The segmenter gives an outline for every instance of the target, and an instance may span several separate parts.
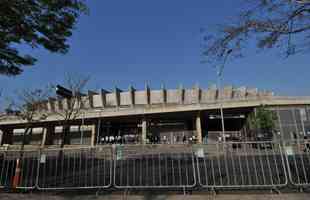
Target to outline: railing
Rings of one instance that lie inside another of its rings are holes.
[[[310,141],[304,141],[270,142],[231,142],[200,145],[183,144],[175,145],[108,145],[85,148],[55,149],[46,149],[39,151],[0,151],[0,188],[17,189],[58,190],[73,189],[88,189],[92,188],[101,189],[141,189],[145,188],[150,189],[183,189],[197,187],[211,189],[249,189],[268,188],[272,189],[284,187],[310,187]]]
[[[38,159],[38,151],[2,151],[0,154],[0,187],[7,188],[13,187],[20,189],[31,189],[35,188],[36,184],[37,173],[38,165],[37,159]]]
[[[95,147],[97,148],[65,149],[45,150],[41,152],[40,163],[37,185],[38,188],[47,190],[52,189],[98,188],[106,188],[111,186],[112,182],[112,152],[110,147]]]
[[[114,168],[114,186],[118,188],[184,188],[193,187],[196,185],[195,166],[192,148],[191,146],[179,145],[137,145],[133,146],[126,146],[116,149],[116,156]]]
[[[288,169],[289,169],[289,176],[290,182],[296,186],[310,186],[310,141],[300,140],[296,140],[294,141],[285,142],[284,144],[284,148],[286,156]]]
[[[196,147],[198,175],[200,185],[207,188],[245,188],[280,187],[287,185],[287,179],[284,159],[280,145],[272,142],[229,142],[227,143],[222,143],[202,145],[197,148]]]

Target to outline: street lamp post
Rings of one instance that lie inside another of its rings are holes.
[[[224,60],[222,64],[219,67],[218,65],[217,78],[217,82],[219,94],[219,97],[218,97],[220,105],[221,125],[222,127],[222,136],[223,142],[226,142],[225,131],[224,115],[223,108],[222,97],[221,86],[223,72],[227,59],[229,55],[232,51],[230,48],[225,54]]]

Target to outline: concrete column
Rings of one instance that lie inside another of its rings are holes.
[[[106,94],[109,93],[107,90],[101,89],[100,94],[101,95],[102,107],[105,108],[106,106]]]
[[[55,127],[54,125],[50,125],[50,126],[45,127],[46,136],[44,145],[53,145],[53,142],[55,134]]]
[[[151,103],[151,99],[150,95],[151,95],[150,87],[146,84],[145,89],[145,96],[147,104],[148,105],[152,104]]]
[[[195,102],[199,104],[201,101],[201,90],[198,84],[194,87],[195,94],[195,98],[196,98]]]
[[[116,106],[116,107],[120,107],[120,93],[123,91],[119,89],[120,88],[115,87],[114,94],[115,94]]]
[[[162,85],[161,88],[162,98],[163,102],[161,102],[165,105],[167,102],[167,91],[164,85]]]
[[[0,145],[2,145],[3,140],[3,136],[4,134],[2,130],[0,130]]]
[[[91,147],[94,147],[95,146],[96,132],[96,125],[92,125],[91,128]]]
[[[42,148],[46,145],[52,145],[53,143],[54,135],[55,131],[55,127],[53,126],[46,126],[48,127],[44,127],[43,132],[41,144],[41,148]]]
[[[182,85],[180,85],[178,91],[179,95],[178,93],[179,97],[179,104],[184,104],[184,95],[185,91]]]
[[[199,112],[196,117],[196,131],[197,137],[197,141],[200,145],[202,142],[202,132],[201,117]]]
[[[89,106],[90,108],[94,108],[94,105],[93,96],[98,94],[99,93],[89,90],[88,91],[88,96]]]
[[[61,99],[58,99],[56,100],[57,104],[57,111],[59,111],[63,110],[64,106],[63,107],[63,103]]]
[[[47,134],[47,128],[43,128],[43,132],[41,144],[41,148],[44,148],[46,142]]]
[[[131,85],[129,88],[130,102],[131,107],[134,107],[135,103],[135,90]]]
[[[142,144],[146,144],[147,129],[147,121],[148,120],[144,119],[142,121],[142,135],[141,140],[142,138]]]
[[[49,98],[48,101],[48,111],[53,112],[55,111],[55,103],[56,99],[52,98]]]

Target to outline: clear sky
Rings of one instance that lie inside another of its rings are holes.
[[[16,77],[9,77],[0,76],[0,87],[4,89],[5,95],[11,95],[20,89],[41,87],[50,83],[62,83],[64,74],[70,72],[76,74],[86,74],[91,76],[90,89],[97,89],[102,88],[111,89],[115,86],[125,90],[130,84],[139,89],[143,89],[146,82],[150,84],[151,88],[159,88],[162,83],[171,89],[182,83],[186,87],[191,87],[197,83],[204,88],[216,82],[216,72],[212,67],[202,63],[202,28],[206,29],[233,19],[237,12],[239,5],[237,0],[220,0],[216,1],[202,0],[110,0],[90,0],[86,2],[90,9],[90,16],[82,16],[70,41],[71,48],[69,53],[65,55],[52,54],[42,49],[32,50],[28,48],[22,48],[23,52],[34,54],[39,60],[36,65],[28,69],[21,75]],[[268,51],[263,53],[250,54],[245,58],[227,63],[224,72],[224,85],[246,86],[272,90],[281,95],[310,95],[309,84],[310,67],[309,62],[309,54],[299,55],[285,60],[277,53]]]

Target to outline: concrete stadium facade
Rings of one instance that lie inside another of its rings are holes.
[[[219,89],[215,88],[203,89],[196,86],[191,89],[186,89],[182,87],[175,89],[165,89],[151,90],[147,85],[144,90],[137,91],[131,86],[126,92],[116,88],[112,91],[103,90],[99,92],[89,91],[87,95],[83,96],[85,100],[79,114],[75,119],[70,121],[70,141],[67,145],[80,145],[95,146],[96,144],[124,142],[133,143],[186,143],[206,143],[221,140],[220,106],[224,112],[225,131],[227,140],[234,138],[242,140],[255,140],[256,136],[249,134],[246,125],[246,120],[249,114],[254,112],[256,108],[263,105],[277,114],[277,129],[276,138],[289,139],[298,138],[310,135],[310,97],[296,97],[276,96],[271,92],[243,87],[237,88],[230,86]],[[25,148],[39,148],[53,146],[58,146],[61,142],[62,127],[64,122],[62,118],[55,113],[60,113],[68,109],[68,98],[51,98],[46,101],[42,112],[46,112],[47,118],[30,124],[13,116],[7,115],[0,120],[0,144],[4,147],[19,148],[23,137],[23,130],[29,125],[32,129],[32,133]]]

